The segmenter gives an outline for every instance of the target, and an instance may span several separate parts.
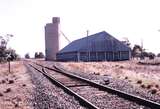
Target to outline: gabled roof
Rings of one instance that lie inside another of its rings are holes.
[[[90,36],[79,39],[72,42],[61,50],[60,49],[59,53],[70,52],[74,52],[78,51],[78,52],[99,51],[128,51],[131,49],[124,44],[106,32],[104,31],[103,31],[92,35],[90,35]]]

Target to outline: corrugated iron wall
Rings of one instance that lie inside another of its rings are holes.
[[[82,61],[86,62],[91,61],[117,61],[128,60],[130,59],[130,55],[129,51],[121,51],[117,52],[73,52],[63,53],[57,54],[57,60],[60,61]]]

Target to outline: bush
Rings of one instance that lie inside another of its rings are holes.
[[[26,55],[25,53],[25,58],[28,59],[30,59],[30,56],[28,52]]]
[[[149,55],[149,59],[154,59],[155,58],[155,54],[151,52],[147,55]]]
[[[44,54],[41,52],[37,53],[39,52],[35,52],[35,58],[44,58]]]
[[[17,60],[21,58],[20,57],[18,54],[16,54],[15,50],[11,49],[2,49],[4,50],[0,49],[0,63],[4,62]]]
[[[159,54],[158,52],[157,57],[160,57],[160,53]]]

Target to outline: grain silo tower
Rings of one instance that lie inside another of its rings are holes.
[[[46,58],[45,59],[49,61],[57,60],[56,59],[56,54],[59,50],[59,28],[60,18],[58,17],[53,17],[52,22],[53,23],[50,23],[46,24],[45,29],[45,54]]]

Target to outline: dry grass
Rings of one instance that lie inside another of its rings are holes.
[[[123,62],[86,62],[88,63],[82,62],[76,63],[74,62],[62,63],[64,66],[65,67],[70,70],[77,70],[86,73],[90,73],[100,75],[109,75],[113,77],[114,78],[116,78],[129,81],[132,84],[137,87],[147,88],[148,86],[148,89],[153,89],[160,90],[159,85],[160,87],[160,66],[155,66],[151,65],[145,66],[147,65],[140,65],[135,61],[125,61]]]
[[[156,58],[152,60],[146,59],[139,62],[137,63],[144,65],[160,65],[160,58],[158,57],[156,57]]]

